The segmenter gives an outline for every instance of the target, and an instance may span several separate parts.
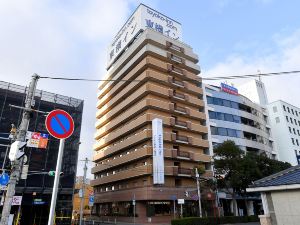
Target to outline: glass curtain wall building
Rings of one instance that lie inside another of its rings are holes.
[[[35,92],[35,109],[40,111],[49,112],[54,109],[62,109],[70,113],[74,120],[75,128],[73,135],[65,141],[65,145],[62,168],[63,174],[60,179],[59,193],[57,201],[56,212],[56,224],[70,224],[72,212],[72,203],[78,156],[83,105],[83,101],[81,100],[39,90]],[[21,217],[21,224],[34,224],[41,225],[47,223],[54,179],[46,174],[28,175],[27,180],[20,180],[17,186],[16,195],[23,196],[20,213]],[[8,138],[12,123],[18,128],[21,121],[23,109],[13,108],[9,105],[24,106],[27,88],[26,87],[0,81],[0,161],[2,166],[4,164],[4,168],[10,169],[10,164],[8,156],[4,162],[7,147],[11,142]],[[55,170],[59,145],[59,140],[49,137],[48,145],[46,149],[33,148],[27,147],[25,151],[28,158],[29,171],[46,172]],[[37,113],[33,113],[30,121],[29,130],[34,132],[47,133],[45,126],[45,114]],[[12,206],[12,213],[18,214],[19,206]]]
[[[209,119],[208,125],[210,132],[210,149],[213,154],[213,146],[214,146],[227,140],[233,140],[243,151],[250,151],[258,153],[265,153],[272,158],[276,158],[277,154],[274,148],[274,142],[271,135],[271,130],[267,109],[255,103],[254,103],[249,99],[241,95],[230,94],[222,91],[220,87],[205,84],[205,98],[207,106],[206,108]]]

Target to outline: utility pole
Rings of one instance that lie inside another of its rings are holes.
[[[196,174],[197,188],[198,194],[199,210],[199,217],[202,217],[202,212],[201,201],[201,197],[200,184],[199,179],[200,177],[198,172],[198,168],[196,168]]]
[[[0,225],[8,225],[8,222],[12,204],[12,200],[15,193],[15,188],[20,176],[22,166],[23,162],[22,158],[17,158],[13,161],[11,161],[11,169],[10,180],[8,184],[7,190],[3,207],[1,221]],[[16,140],[21,142],[25,142],[25,139],[29,124],[30,118],[30,114],[32,110],[31,108],[34,104],[34,100],[35,92],[37,84],[39,77],[37,74],[34,74],[30,83],[27,95],[26,94],[25,107],[23,113],[23,115],[22,120],[17,133],[17,138]]]
[[[82,225],[83,209],[84,204],[85,192],[85,184],[86,180],[87,168],[88,158],[85,158],[84,163],[85,161],[84,169],[84,173],[82,185],[81,189],[82,191],[82,195],[80,205],[80,225]]]

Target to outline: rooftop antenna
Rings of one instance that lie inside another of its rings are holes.
[[[261,72],[262,71],[258,70],[257,71],[259,75],[257,76],[259,77],[259,81],[262,82],[261,77]]]

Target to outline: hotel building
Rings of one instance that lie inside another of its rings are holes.
[[[142,4],[141,4],[119,32],[112,45],[112,49],[109,53],[109,60],[106,80],[100,83],[98,92],[96,132],[95,136],[96,142],[94,146],[95,153],[94,158],[95,166],[92,170],[95,179],[90,182],[95,192],[95,211],[98,216],[120,216],[117,220],[155,223],[169,221],[173,218],[174,206],[179,209],[177,199],[185,199],[184,210],[187,215],[197,215],[197,204],[195,172],[195,167],[202,167],[205,172],[202,176],[208,177],[212,176],[205,113],[203,97],[202,82],[199,73],[198,58],[191,47],[181,42],[181,25],[175,21]],[[127,29],[134,30],[129,35]],[[204,198],[202,204],[209,199]]]

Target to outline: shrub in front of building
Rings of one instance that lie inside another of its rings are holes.
[[[202,217],[204,218],[196,217],[191,217],[173,220],[172,221],[172,225],[213,225],[226,224],[230,223],[231,224],[238,223],[257,222],[259,221],[259,218],[256,216],[227,216],[225,217]]]

